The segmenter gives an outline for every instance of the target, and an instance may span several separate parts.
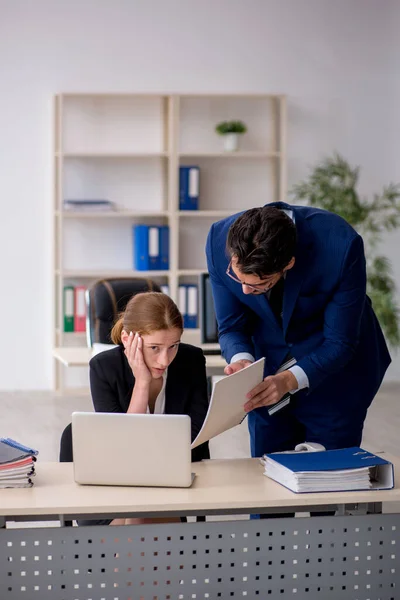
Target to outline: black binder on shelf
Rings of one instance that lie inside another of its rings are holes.
[[[199,312],[200,318],[200,337],[201,344],[218,344],[218,329],[215,311],[210,278],[209,273],[201,273],[199,280],[199,302],[200,308]]]

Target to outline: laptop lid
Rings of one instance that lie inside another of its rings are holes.
[[[190,418],[186,415],[134,414],[81,412],[73,412],[72,417],[72,433],[74,464],[74,477],[76,482],[82,484],[175,487],[189,487],[192,481],[191,468],[191,433]]]

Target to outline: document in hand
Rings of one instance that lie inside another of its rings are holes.
[[[314,452],[275,453],[264,455],[263,460],[265,468],[264,474],[296,493],[391,489],[394,485],[393,465],[388,461],[358,447]]]
[[[202,427],[196,438],[190,448],[194,448],[233,427],[240,424],[246,416],[244,409],[244,405],[247,401],[246,394],[263,380],[264,364],[265,360],[263,357],[251,365],[235,373],[224,378],[214,384],[207,414]]]

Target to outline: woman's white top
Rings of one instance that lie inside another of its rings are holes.
[[[167,376],[167,370],[162,374],[163,382],[162,387],[156,399],[155,405],[154,408],[154,414],[164,414],[165,412],[165,395]],[[150,412],[149,407],[147,407],[147,413],[149,414]]]

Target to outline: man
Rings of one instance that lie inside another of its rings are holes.
[[[350,225],[337,215],[316,208],[293,206],[283,203],[273,203],[260,208],[254,208],[214,224],[208,235],[206,251],[217,317],[222,353],[228,363],[224,373],[230,374],[242,369],[261,357],[265,357],[265,380],[250,393],[245,408],[249,413],[248,417],[252,456],[260,456],[267,452],[290,450],[303,441],[321,443],[328,449],[359,446],[367,410],[379,388],[391,359],[381,330],[366,292],[366,266],[362,239]],[[269,409],[289,392],[290,403],[270,416]],[[291,368],[276,374],[284,362],[293,357],[297,362]]]

